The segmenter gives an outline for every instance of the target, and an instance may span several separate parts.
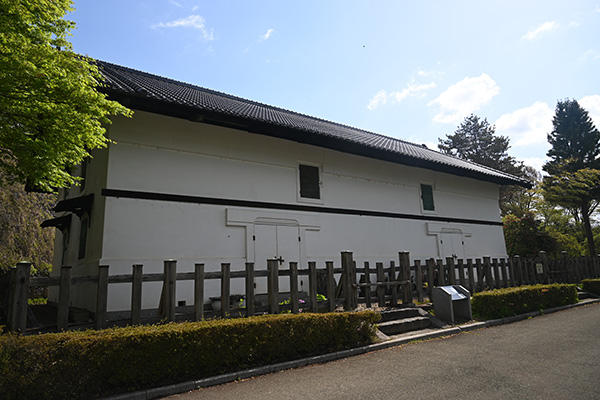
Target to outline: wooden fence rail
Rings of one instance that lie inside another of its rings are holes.
[[[20,262],[4,278],[8,283],[8,295],[4,305],[7,330],[26,333],[28,314],[28,295],[32,287],[58,287],[58,301],[56,305],[56,330],[73,329],[88,327],[99,329],[118,324],[139,324],[147,322],[186,320],[198,321],[210,317],[248,316],[263,313],[313,311],[353,310],[361,303],[371,308],[375,303],[381,306],[413,303],[415,299],[420,302],[431,297],[433,287],[460,284],[473,293],[490,289],[541,283],[579,283],[583,278],[600,278],[600,257],[568,258],[564,252],[561,258],[549,259],[543,251],[534,259],[523,259],[518,256],[507,259],[494,259],[490,258],[459,260],[453,258],[418,260],[411,262],[409,252],[399,252],[398,263],[394,261],[370,263],[366,260],[362,267],[357,267],[352,251],[341,252],[340,268],[335,268],[332,261],[327,261],[322,269],[314,262],[309,262],[306,268],[298,268],[298,263],[290,262],[289,269],[280,269],[278,260],[267,260],[267,270],[256,270],[253,263],[246,263],[243,270],[232,270],[230,263],[222,263],[219,271],[206,272],[204,263],[195,263],[193,272],[177,272],[177,260],[165,260],[163,273],[143,273],[143,265],[133,264],[131,274],[109,275],[109,265],[100,265],[96,276],[73,276],[71,266],[62,266],[58,277],[30,277],[31,263]],[[96,287],[96,305],[92,324],[75,325],[69,322],[72,285],[91,284]],[[111,319],[107,310],[109,284],[131,283],[131,306],[126,319]],[[142,310],[143,284],[147,282],[163,282],[158,310]],[[176,304],[176,288],[179,281],[194,281],[194,310]],[[207,280],[220,280],[221,309],[217,311],[205,303],[205,284]],[[230,304],[231,279],[245,279],[244,308]],[[267,295],[255,293],[255,279],[261,277],[267,278]],[[308,293],[298,291],[299,276],[308,276]],[[279,288],[280,277],[289,277],[289,292],[282,294]],[[257,303],[259,296],[266,297],[266,305]],[[319,302],[318,294],[324,295],[328,300]],[[282,303],[282,295],[288,299]]]

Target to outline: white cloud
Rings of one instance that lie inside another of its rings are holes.
[[[398,103],[409,97],[424,96],[426,91],[436,87],[434,82],[427,84],[415,84],[413,80],[407,87],[400,91],[396,91],[388,92],[384,90],[381,90],[372,97],[367,108],[372,111],[381,105],[387,104],[388,100],[392,102],[392,104]]]
[[[386,91],[384,90],[380,90],[376,95],[371,98],[367,107],[369,110],[373,110],[380,106],[381,105],[383,105],[387,103],[388,95]]]
[[[204,39],[209,41],[213,40],[213,36],[212,32],[207,29],[204,18],[198,15],[190,15],[190,16],[167,22],[161,22],[154,24],[151,26],[153,29],[160,28],[188,28],[197,30],[201,31]]]
[[[580,63],[589,59],[595,60],[600,59],[600,53],[597,51],[593,49],[588,49],[579,59]]]
[[[500,116],[495,123],[497,133],[510,138],[512,147],[539,145],[547,142],[547,135],[552,129],[552,120],[554,112],[546,103],[538,101],[532,105]]]
[[[550,160],[548,157],[543,158],[535,157],[531,157],[529,158],[519,159],[526,165],[535,168],[537,171],[543,173],[543,172],[542,168],[545,163]]]
[[[270,30],[269,28],[265,34],[260,36],[261,39],[265,40],[269,39],[274,32],[274,29],[270,28]]]
[[[192,12],[194,12],[198,10],[199,8],[199,6],[193,6],[192,8]]]
[[[589,114],[596,128],[600,129],[600,95],[589,95],[591,96],[586,96],[577,101]]]
[[[457,83],[451,86],[437,98],[427,105],[439,105],[440,111],[434,118],[435,121],[441,123],[454,123],[458,122],[462,119],[491,101],[493,97],[499,94],[500,90],[497,84],[489,75],[483,73],[478,77],[471,78],[467,77]]]
[[[180,3],[174,0],[169,0],[169,4],[170,3],[175,6],[181,8],[183,7]]]
[[[545,32],[550,31],[559,27],[559,24],[553,21],[551,22],[546,22],[539,26],[527,32],[523,37],[524,38],[530,40],[538,39],[541,38],[542,34]]]

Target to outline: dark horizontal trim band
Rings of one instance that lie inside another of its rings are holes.
[[[113,189],[106,188],[102,190],[102,195],[108,197],[119,197],[135,199],[202,204],[267,209],[286,210],[317,213],[322,213],[344,215],[364,216],[431,221],[469,224],[502,226],[502,222],[457,218],[407,214],[378,211],[360,210],[293,204],[263,202],[231,199],[216,198],[182,195],[148,192]]]

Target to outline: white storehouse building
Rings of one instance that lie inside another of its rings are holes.
[[[179,272],[192,271],[196,262],[205,263],[207,271],[218,270],[221,262],[230,262],[233,269],[243,269],[245,262],[254,262],[257,269],[265,267],[267,258],[279,258],[283,269],[292,260],[304,267],[309,260],[321,265],[328,260],[338,260],[340,251],[353,250],[355,260],[396,260],[399,251],[409,251],[413,259],[448,257],[467,258],[506,255],[498,201],[500,185],[530,185],[524,179],[445,155],[419,145],[104,62],[97,62],[108,86],[103,91],[135,112],[132,118],[116,117],[106,131],[112,142],[106,149],[99,150],[76,172],[85,178],[82,184],[63,192],[56,208],[58,217],[43,224],[57,227],[54,271],[62,265],[72,265],[74,275],[95,275],[99,265],[110,265],[110,274],[129,274],[133,264],[144,264],[144,272],[162,272],[163,259],[177,259]],[[110,285],[108,310],[126,309],[130,303],[129,288]],[[93,309],[96,292],[74,287],[72,304]],[[178,287],[177,301],[192,302],[192,285]],[[153,302],[145,286],[144,307]],[[208,287],[205,296],[219,292]],[[148,287],[161,291],[158,283]],[[258,283],[257,292],[266,290]]]

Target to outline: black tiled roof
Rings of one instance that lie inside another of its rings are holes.
[[[243,129],[253,133],[263,134],[315,145],[345,152],[417,167],[421,167],[500,184],[514,184],[529,187],[529,182],[497,170],[452,157],[413,143],[290,111],[189,84],[101,61],[97,61],[98,66],[105,79],[106,86],[102,89],[112,98],[119,101],[130,108]]]

